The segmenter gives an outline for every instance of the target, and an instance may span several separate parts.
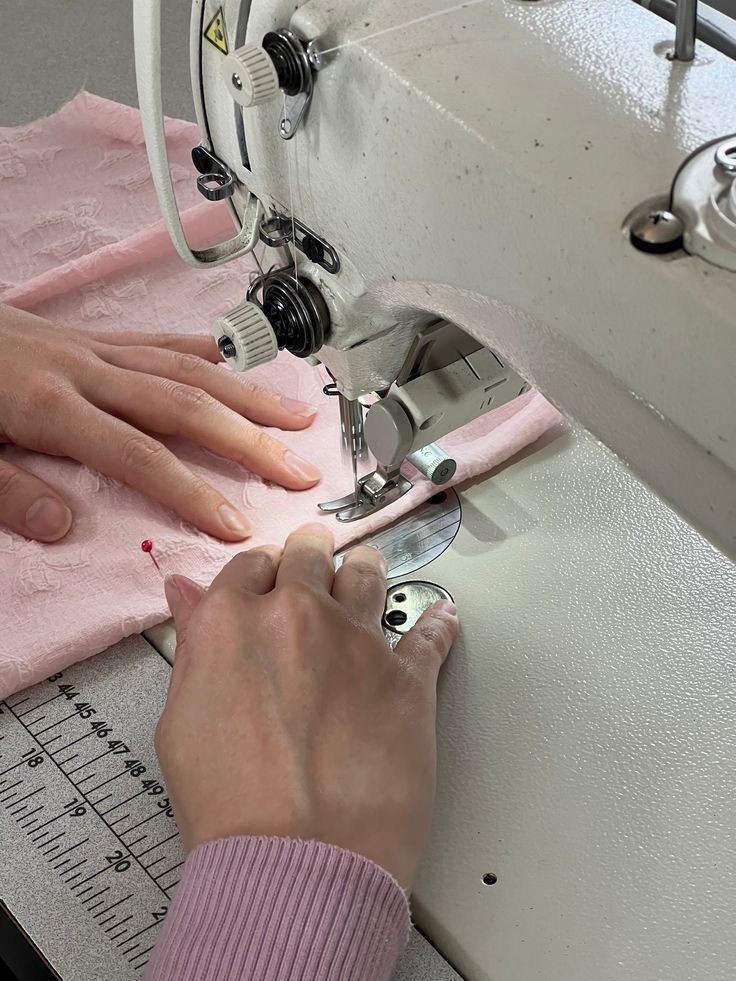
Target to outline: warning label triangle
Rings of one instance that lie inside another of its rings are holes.
[[[227,55],[229,52],[223,9],[221,5],[205,30],[204,37],[214,45],[218,50]]]

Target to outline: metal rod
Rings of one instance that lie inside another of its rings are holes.
[[[697,20],[697,0],[677,0],[676,15],[675,19],[676,33],[674,59],[685,62],[691,62],[694,57]]]

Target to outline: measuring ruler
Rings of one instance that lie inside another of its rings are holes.
[[[105,653],[61,673],[0,703],[0,834],[1,838],[0,897],[58,975],[78,981],[129,981],[142,975],[183,868],[184,855],[153,748],[153,736],[168,685],[169,666],[142,638],[131,638]]]

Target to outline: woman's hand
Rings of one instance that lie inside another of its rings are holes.
[[[248,521],[219,492],[193,473],[148,432],[186,437],[274,482],[296,491],[313,486],[320,478],[319,471],[252,423],[292,430],[305,429],[314,419],[313,407],[263,391],[211,363],[219,359],[212,338],[128,333],[110,336],[62,329],[30,314],[0,305],[0,441],[56,456],[68,456],[126,484],[169,507],[202,530],[227,541],[243,540],[249,533]],[[36,477],[0,458],[0,523],[29,538],[51,543],[65,536],[72,523],[72,513],[58,493]]]
[[[380,553],[366,546],[354,549],[334,575],[332,536],[320,525],[308,525],[291,535],[283,549],[260,548],[238,554],[220,573],[206,594],[187,578],[176,576],[166,580],[166,594],[176,622],[178,644],[167,702],[156,732],[157,749],[185,848],[223,837],[260,835],[322,840],[365,856],[389,871],[407,891],[411,886],[429,829],[434,794],[436,685],[439,670],[457,634],[458,624],[453,604],[437,604],[428,611],[392,652],[380,629],[386,594],[386,568]]]

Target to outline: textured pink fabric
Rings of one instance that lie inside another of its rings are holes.
[[[388,981],[397,958],[408,939],[409,915],[406,897],[393,877],[370,861],[336,847],[322,843],[273,838],[230,838],[199,846],[189,856],[171,908],[144,976],[145,981],[307,981]]]
[[[242,300],[251,268],[244,259],[214,270],[194,271],[178,259],[160,222],[136,110],[83,93],[50,118],[16,129],[0,129],[0,299],[58,323],[99,330],[207,331],[214,317]],[[2,612],[2,645],[0,649],[0,699],[167,617],[161,579],[139,546],[143,538],[153,539],[163,572],[181,572],[206,584],[242,546],[223,544],[187,525],[163,507],[73,461],[45,457],[6,446],[0,452],[59,488],[74,511],[75,524],[64,541],[50,546],[33,543],[0,529],[0,608]],[[352,485],[338,449],[336,406],[322,396],[323,373],[286,354],[250,376],[263,385],[321,407],[310,431],[278,435],[302,456],[316,460],[326,477],[322,485],[298,494],[268,484],[239,466],[184,441],[166,441],[192,469],[203,475],[249,515],[256,531],[250,543],[281,542],[297,524],[318,518],[317,503],[344,495]],[[442,444],[459,459],[456,482],[489,470],[540,436],[560,416],[539,394],[530,393],[446,438]],[[173,119],[168,126],[172,174],[190,237],[199,245],[233,234],[226,207],[203,201],[196,191],[189,154],[198,137],[194,125]],[[340,546],[395,519],[434,492],[427,480],[418,477],[411,494],[370,521],[344,527],[327,518]]]

